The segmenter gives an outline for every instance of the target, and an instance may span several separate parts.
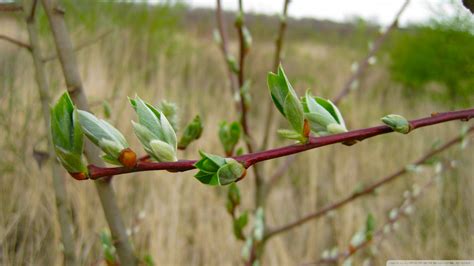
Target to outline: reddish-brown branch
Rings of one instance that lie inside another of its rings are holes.
[[[372,194],[376,189],[380,187],[393,181],[407,172],[407,168],[403,167],[395,172],[377,181],[371,185],[366,187],[361,191],[353,194],[345,198],[331,204],[315,212],[309,214],[292,222],[280,227],[267,231],[269,232],[265,235],[265,239],[269,239],[271,237],[288,231],[304,224],[314,219],[320,218],[329,212],[344,206],[349,203],[360,197]],[[424,155],[413,163],[413,165],[419,165],[423,164],[436,155],[444,151],[454,145],[462,141],[463,136],[459,136],[454,138],[447,142],[443,145],[438,148],[432,150]],[[474,132],[474,126],[469,128],[468,133]]]
[[[242,163],[247,168],[260,162],[286,156],[337,143],[352,141],[359,141],[379,135],[388,133],[393,131],[390,127],[383,125],[379,126],[356,130],[345,133],[320,137],[310,137],[309,142],[305,144],[298,144],[272,149],[265,151],[256,152],[234,157],[233,158]],[[139,162],[135,168],[129,169],[122,167],[115,167],[111,168],[99,167],[92,165],[89,166],[89,174],[91,179],[96,179],[110,175],[118,175],[126,173],[156,170],[181,171],[187,171],[195,168],[194,164],[197,160],[184,160],[176,162]],[[474,117],[474,108],[442,113],[437,113],[432,116],[410,121],[412,130],[449,121],[458,120],[466,121]]]
[[[18,46],[22,48],[24,48],[31,52],[31,45],[24,42],[20,41],[8,36],[1,34],[0,35],[0,39],[2,39],[13,44]]]
[[[351,91],[352,84],[358,80],[365,72],[370,64],[369,63],[370,59],[376,54],[382,45],[388,38],[391,32],[397,27],[400,16],[404,12],[410,1],[411,0],[406,0],[405,2],[397,13],[393,21],[387,29],[379,37],[375,42],[366,57],[359,61],[357,69],[347,81],[336,97],[334,99],[334,103],[337,104]]]

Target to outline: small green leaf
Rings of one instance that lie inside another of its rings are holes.
[[[225,152],[228,156],[232,155],[235,147],[240,139],[241,131],[240,123],[236,121],[231,123],[230,124],[224,121],[220,123],[219,130],[219,138],[224,148]]]
[[[277,133],[283,138],[294,140],[298,140],[298,141],[302,139],[302,135],[300,133],[296,132],[293,130],[283,129],[279,129],[278,131],[277,129]]]
[[[244,44],[244,46],[246,50],[250,49],[250,48],[252,44],[252,37],[250,32],[247,27],[243,26],[242,29]]]
[[[178,108],[176,104],[165,100],[163,100],[159,105],[159,110],[168,120],[174,130],[174,131],[178,131],[179,118],[178,113]]]
[[[189,144],[193,141],[199,139],[202,133],[203,129],[202,121],[201,120],[199,115],[197,115],[185,128],[182,136],[178,143],[178,149],[186,149]]]
[[[366,235],[367,240],[371,240],[375,231],[376,223],[374,216],[370,213],[369,213],[366,219],[365,233]]]
[[[226,58],[227,63],[229,67],[233,73],[239,73],[239,67],[236,60],[234,56],[229,54]]]
[[[74,111],[74,107],[68,93],[65,92],[51,109],[51,131],[53,142],[57,157],[65,169],[72,174],[78,174],[80,173],[87,174],[87,168],[82,155],[84,142],[83,133],[78,121],[77,115]]]
[[[301,134],[303,133],[304,121],[304,114],[302,105],[298,98],[294,95],[290,93],[289,93],[286,98],[284,104],[284,111],[286,115],[287,120],[288,120],[295,131]]]

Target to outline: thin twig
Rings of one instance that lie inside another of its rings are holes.
[[[364,189],[336,202],[333,203],[315,212],[309,214],[305,216],[287,224],[274,229],[270,229],[265,235],[265,239],[268,239],[274,236],[288,231],[304,224],[312,220],[319,218],[323,216],[329,212],[339,208],[351,202],[360,197],[372,194],[376,189],[388,183],[393,181],[407,172],[407,168],[403,167],[402,168],[387,176],[377,181]],[[459,136],[452,139],[440,147],[432,150],[424,155],[413,163],[413,165],[419,165],[423,164],[436,155],[444,151],[454,145],[462,141],[463,136]],[[470,133],[474,132],[474,126],[467,131]]]
[[[111,29],[109,29],[88,40],[84,40],[74,47],[73,50],[75,52],[82,50],[82,49],[92,45],[104,38],[108,35],[114,31]],[[44,57],[43,60],[45,63],[53,60],[58,58],[57,54],[55,53]]]
[[[51,30],[53,34],[56,50],[60,60],[63,73],[68,91],[73,101],[77,107],[85,110],[89,110],[88,102],[84,90],[73,47],[64,17],[64,10],[57,4],[56,0],[41,0],[47,16]],[[121,265],[137,265],[138,260],[134,253],[130,240],[126,233],[125,225],[117,203],[116,196],[109,176],[103,180],[99,180],[95,182],[97,193],[101,202],[105,217],[109,226],[113,240]],[[100,158],[100,150],[90,142],[86,141],[84,150],[88,161],[99,166],[105,166],[104,162]]]
[[[273,66],[273,70],[276,74],[279,65],[281,61],[281,55],[283,44],[285,34],[287,26],[287,17],[288,7],[291,0],[285,0],[283,6],[283,10],[281,18],[280,23],[278,34],[275,40],[275,50]],[[265,150],[267,148],[272,124],[273,120],[274,109],[273,102],[268,105],[266,120],[266,124],[264,128],[264,135],[261,146],[261,150]]]
[[[228,46],[228,41],[224,23],[221,1],[220,0],[216,0],[216,18],[217,26],[221,41],[220,45],[221,51],[223,55],[228,73],[232,95],[234,97],[235,94],[238,93],[237,82],[236,77],[230,66],[227,62],[228,57],[230,56]]]
[[[247,168],[260,162],[303,152],[312,149],[343,142],[352,141],[361,141],[365,139],[388,133],[393,132],[391,128],[385,125],[350,131],[346,133],[337,134],[321,137],[310,137],[307,144],[297,144],[258,152],[250,153],[232,158],[240,162]],[[91,179],[96,179],[110,175],[120,175],[126,173],[159,170],[166,170],[175,172],[192,170],[197,160],[183,160],[175,162],[138,162],[136,167],[129,169],[122,167],[113,167],[109,168],[93,165],[89,165],[89,174]],[[456,120],[467,121],[474,117],[474,108],[463,110],[433,114],[429,117],[409,121],[412,131],[424,127]]]
[[[22,41],[15,39],[6,35],[0,34],[0,39],[4,40],[15,45],[20,46],[18,47],[26,49],[31,52],[31,45]]]
[[[391,32],[397,27],[399,19],[402,14],[406,9],[410,1],[411,0],[406,0],[400,9],[397,13],[393,21],[390,25],[379,37],[375,42],[368,53],[365,58],[358,62],[356,71],[354,72],[346,82],[343,88],[342,88],[334,99],[334,103],[337,104],[350,92],[353,85],[365,72],[370,64],[370,60],[378,51],[382,45],[388,38]]]
[[[339,253],[335,256],[331,258],[325,259],[321,259],[316,262],[302,264],[305,265],[323,265],[332,264],[336,263],[340,261],[345,261],[356,253],[364,249],[369,246],[375,242],[379,242],[383,240],[386,233],[384,230],[387,226],[393,227],[395,223],[403,217],[409,216],[405,213],[408,207],[413,205],[424,193],[426,190],[434,184],[434,176],[420,189],[419,195],[413,195],[410,199],[410,205],[404,205],[402,204],[397,213],[394,217],[390,217],[383,226],[382,226],[376,231],[371,239],[366,239],[361,243],[356,246],[349,245],[349,248]]]

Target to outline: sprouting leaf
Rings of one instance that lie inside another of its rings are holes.
[[[199,139],[202,133],[203,129],[202,121],[201,120],[199,115],[197,115],[185,128],[182,136],[178,143],[178,149],[186,149],[189,144],[193,141]]]
[[[369,213],[366,219],[366,223],[365,230],[366,238],[367,240],[371,240],[375,231],[376,223],[374,216],[370,213]]]
[[[177,140],[175,132],[172,126],[164,114],[149,104],[146,103],[137,96],[134,100],[130,99],[130,103],[137,113],[138,119],[138,123],[132,121],[134,131],[147,153],[154,159],[158,161],[176,161]]]
[[[302,105],[298,98],[293,95],[294,94],[289,93],[286,98],[284,104],[284,111],[288,120],[295,131],[301,134],[303,133],[304,119],[304,114]]]
[[[164,100],[160,102],[159,106],[159,110],[168,120],[172,127],[173,127],[174,131],[178,131],[179,118],[178,113],[178,108],[176,104],[165,100]]]
[[[278,132],[277,133],[283,138],[294,140],[296,140],[300,141],[302,139],[302,135],[300,133],[296,132],[293,130],[284,129],[280,129],[276,131]]]
[[[240,205],[240,191],[236,183],[232,183],[229,187],[228,193],[228,197],[227,197],[230,202],[232,202],[232,204],[236,206],[239,205]]]
[[[281,64],[278,69],[277,74],[270,72],[267,76],[267,84],[271,94],[272,99],[275,105],[282,115],[286,117],[284,110],[284,103],[287,96],[292,90],[294,94],[293,89],[287,79]]]
[[[229,67],[233,73],[239,73],[239,67],[236,60],[234,56],[229,54],[226,58],[227,63]]]
[[[87,175],[87,168],[82,154],[84,141],[83,137],[83,133],[78,121],[77,115],[75,113],[73,104],[67,92],[65,92],[51,109],[50,125],[54,148],[59,160],[63,166],[71,175],[77,179],[84,179]]]
[[[340,133],[347,132],[346,126],[343,118],[340,112],[336,106],[329,100],[324,99],[319,97],[313,97],[308,90],[303,100],[303,105],[305,112],[305,118],[309,121],[312,131],[320,136],[323,136],[331,134],[336,134]]]
[[[220,123],[219,130],[219,138],[224,149],[227,156],[228,155],[229,156],[233,154],[234,149],[240,139],[241,131],[240,123],[236,121],[231,123],[228,123],[224,121]]]

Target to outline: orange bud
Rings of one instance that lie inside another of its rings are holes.
[[[303,135],[304,137],[308,137],[309,135],[311,130],[309,122],[306,118],[304,121]]]
[[[121,164],[128,168],[134,168],[137,162],[137,156],[135,152],[129,148],[126,148],[121,151],[118,159]]]
[[[349,254],[351,254],[351,255],[355,253],[357,250],[356,248],[351,245],[349,245],[348,252],[349,250]]]
[[[88,175],[87,177],[86,173],[80,172],[76,173],[69,173],[74,179],[79,180],[84,180],[88,179]]]

